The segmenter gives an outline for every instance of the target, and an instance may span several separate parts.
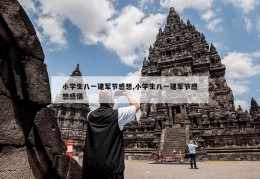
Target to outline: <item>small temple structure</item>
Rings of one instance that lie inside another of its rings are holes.
[[[55,111],[55,116],[56,114],[58,124],[60,128],[62,136],[62,138],[65,142],[70,139],[73,140],[73,156],[80,156],[83,151],[84,144],[85,140],[86,130],[86,117],[89,111],[90,111],[89,104],[87,103],[54,103],[51,108]],[[76,68],[72,73],[70,76],[79,78],[82,77],[82,73],[79,69],[79,63]]]
[[[206,104],[176,104],[172,103],[164,104],[141,104],[141,110],[142,112],[140,121],[134,121],[126,126],[124,135],[125,139],[126,154],[126,158],[139,159],[149,159],[156,154],[156,148],[161,147],[166,160],[178,161],[180,152],[185,153],[186,146],[190,139],[196,140],[199,145],[198,156],[200,159],[217,160],[260,160],[260,114],[259,107],[256,101],[252,98],[250,113],[241,108],[235,109],[232,89],[228,85],[225,79],[225,65],[221,63],[221,59],[216,49],[213,44],[208,44],[203,33],[198,32],[189,20],[185,24],[176,12],[174,8],[170,8],[170,10],[164,30],[160,28],[154,43],[149,49],[148,59],[144,59],[141,74],[143,76],[208,76],[209,80],[209,102]]]

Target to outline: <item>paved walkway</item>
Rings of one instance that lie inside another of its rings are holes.
[[[126,167],[125,174],[125,179],[260,179],[260,162],[256,161],[217,161],[197,162],[198,170],[190,169],[190,166],[186,164],[154,164],[153,162],[145,161],[141,161],[125,160]]]

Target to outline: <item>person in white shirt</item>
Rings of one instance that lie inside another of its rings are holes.
[[[194,169],[198,169],[196,163],[196,150],[198,146],[196,141],[192,140],[191,139],[188,145],[189,153],[190,157],[190,161],[191,169],[193,169],[193,165],[194,165]]]
[[[100,90],[99,97],[100,107],[90,112],[87,117],[87,128],[85,144],[84,150],[83,165],[83,179],[87,178],[94,179],[124,179],[124,171],[125,167],[124,162],[124,154],[123,131],[124,125],[131,121],[135,120],[135,113],[139,110],[139,106],[133,98],[130,91],[126,90],[124,94],[127,98],[131,106],[113,109],[114,104],[114,96],[110,90]]]

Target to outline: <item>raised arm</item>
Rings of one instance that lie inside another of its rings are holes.
[[[138,103],[136,102],[132,96],[132,94],[130,90],[125,90],[125,92],[124,92],[126,97],[128,98],[130,105],[131,105],[135,106],[136,110],[136,113],[140,108],[140,107]]]
[[[198,146],[198,145],[196,141],[194,139],[194,144],[197,148]]]

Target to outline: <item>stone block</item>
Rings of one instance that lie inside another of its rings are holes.
[[[8,65],[6,60],[0,59],[1,62],[0,67],[0,94],[1,94],[10,98],[11,98],[11,97],[10,90],[9,92],[11,86],[10,83],[10,76],[8,72]]]
[[[33,163],[37,164],[37,166],[40,170],[42,174],[46,175],[46,174],[50,173],[50,168],[52,167],[51,163],[46,157],[46,153],[42,147],[36,146],[38,147],[28,147],[27,149],[30,153],[32,157],[30,160],[31,163]]]
[[[0,178],[11,179],[17,178],[18,179],[24,178],[37,179],[43,178],[43,176],[40,171],[37,167],[33,162],[31,154],[27,151],[26,147],[17,148],[13,147],[3,147],[3,148],[0,152],[0,174],[1,174]]]
[[[25,143],[25,139],[23,130],[14,111],[14,106],[12,102],[8,97],[1,95],[0,96],[0,140],[0,144],[11,145],[22,145]]]
[[[8,0],[3,1],[0,1],[0,14],[6,23],[16,41],[17,45],[27,53],[28,53],[37,58],[37,59],[44,60],[44,54],[35,30],[33,26],[25,12],[23,8],[22,8],[17,0]]]
[[[53,165],[58,175],[63,179],[81,179],[82,177],[82,168],[75,159],[71,158],[70,156],[64,155],[57,155],[54,160]]]
[[[32,57],[29,57],[23,62],[23,66],[25,71],[25,75],[27,86],[27,90],[29,97],[30,100],[36,103],[41,104],[48,104],[51,102],[51,98],[49,80],[46,66],[43,62],[39,61]]]
[[[9,75],[9,79],[10,88],[15,88],[15,91],[20,100],[24,99],[23,88],[24,84],[24,80],[23,78],[21,65],[20,60],[21,56],[20,58],[17,51],[14,47],[11,47],[9,50],[8,55],[9,59],[7,60],[12,62],[10,62],[11,66],[11,72],[7,73]],[[13,79],[11,78],[10,77],[11,76],[13,76]]]
[[[61,138],[61,133],[57,123],[57,119],[55,117],[53,110],[49,108],[44,108],[36,114],[36,117],[34,123],[36,127],[37,131],[36,130],[38,137],[34,136],[35,140],[41,140],[41,142],[45,149],[50,160],[53,161],[53,160],[56,154],[57,155],[65,154],[66,150],[65,144],[64,143]]]

